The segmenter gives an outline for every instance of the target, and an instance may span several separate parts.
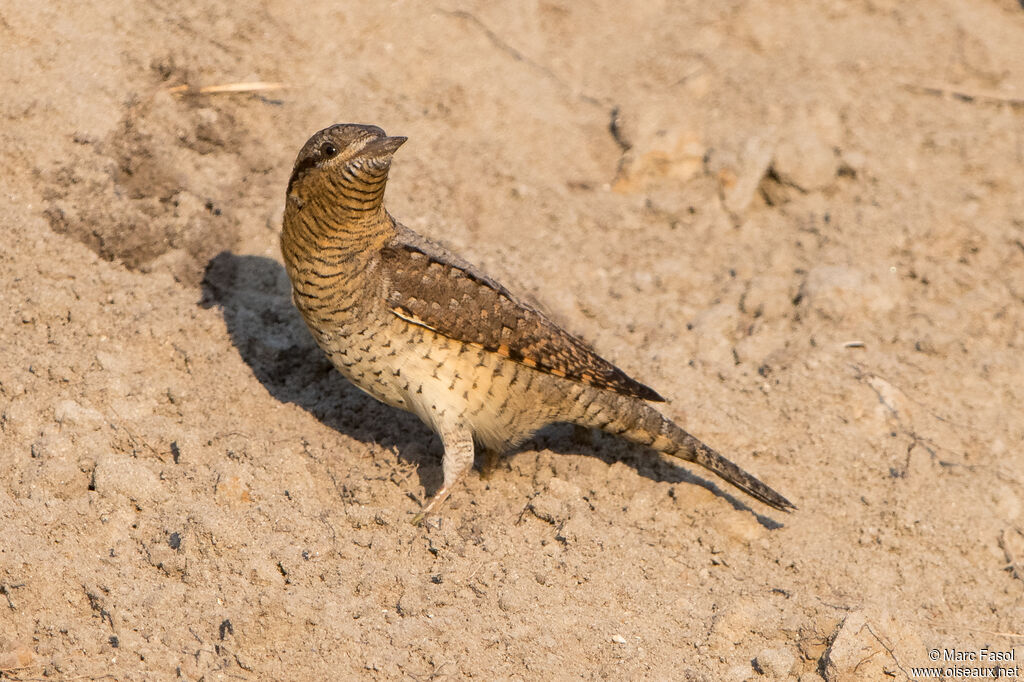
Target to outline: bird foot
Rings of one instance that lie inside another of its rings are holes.
[[[450,487],[445,486],[440,489],[429,501],[425,507],[420,512],[415,515],[411,521],[413,525],[418,526],[422,524],[426,516],[432,512],[446,500],[451,491]]]

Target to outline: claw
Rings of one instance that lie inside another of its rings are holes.
[[[431,513],[436,507],[440,506],[449,495],[452,490],[448,487],[442,487],[429,501],[425,507],[417,514],[413,518],[411,522],[414,525],[421,525],[427,515]]]

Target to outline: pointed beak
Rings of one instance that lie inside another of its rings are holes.
[[[390,157],[401,145],[407,141],[406,137],[397,136],[393,137],[386,136],[369,141],[359,153],[375,156],[379,158],[384,157]]]

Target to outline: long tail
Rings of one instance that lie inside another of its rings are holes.
[[[635,398],[602,392],[600,398],[586,406],[584,413],[573,420],[582,425],[597,428],[666,454],[699,464],[734,486],[773,508],[786,512],[794,511],[797,507],[784,497],[738,466],[666,418],[661,413]]]

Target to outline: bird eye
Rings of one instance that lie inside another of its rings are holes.
[[[336,146],[329,142],[322,144],[320,150],[321,154],[324,159],[328,159],[336,156],[339,152]]]

